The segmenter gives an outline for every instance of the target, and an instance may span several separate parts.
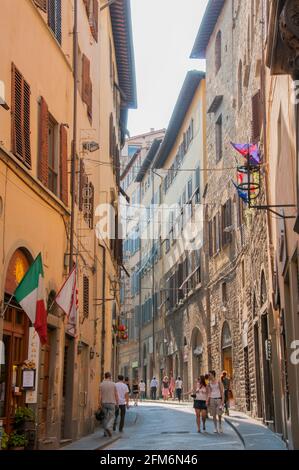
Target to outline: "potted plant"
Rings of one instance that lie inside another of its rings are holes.
[[[1,446],[0,446],[2,450],[6,450],[8,448],[9,436],[5,431],[4,431],[2,435],[1,442]]]
[[[30,408],[26,407],[18,407],[16,410],[14,419],[15,425],[16,428],[20,431],[25,431],[28,426],[28,422],[29,424],[29,428],[31,429],[32,428],[32,424],[30,424],[30,423],[34,422],[35,418],[34,413]]]
[[[26,438],[25,434],[18,434],[15,430],[14,432],[10,434],[8,444],[10,449],[13,450],[24,450],[28,442]]]

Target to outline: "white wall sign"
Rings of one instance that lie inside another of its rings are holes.
[[[39,337],[34,327],[29,327],[29,335],[28,356],[28,360],[34,362],[36,367],[36,371],[35,382],[37,385],[38,381],[39,362],[40,350],[40,342]],[[35,387],[35,390],[26,391],[26,403],[31,403],[29,404],[37,403],[37,387]]]

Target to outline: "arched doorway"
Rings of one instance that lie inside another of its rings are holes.
[[[199,329],[198,328],[194,328],[192,335],[191,346],[192,344],[192,383],[196,382],[197,378],[203,373],[202,366],[203,368],[203,342],[202,335]]]
[[[230,328],[228,323],[226,321],[223,326],[222,333],[221,341],[222,359],[222,363],[223,369],[227,371],[229,378],[233,378],[232,354],[232,341]]]
[[[3,419],[5,430],[9,432],[12,426],[16,408],[25,404],[25,392],[22,388],[22,366],[28,355],[28,342],[30,321],[28,317],[16,302],[12,296],[16,288],[26,273],[32,261],[31,255],[24,249],[17,249],[11,258],[8,267],[5,280],[4,293],[4,308],[2,348],[4,349],[2,363],[0,367],[0,418]]]

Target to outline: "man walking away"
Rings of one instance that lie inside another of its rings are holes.
[[[100,385],[99,392],[99,408],[104,410],[105,416],[103,423],[105,433],[104,435],[112,436],[112,432],[115,415],[115,407],[119,404],[118,395],[116,387],[116,384],[112,381],[110,372],[106,372],[104,375],[104,379]]]
[[[113,429],[115,431],[116,429],[118,417],[120,413],[120,417],[119,432],[122,432],[123,430],[125,419],[126,409],[130,408],[129,407],[129,391],[128,386],[124,383],[124,379],[123,375],[119,375],[118,378],[118,382],[116,383],[116,387],[118,396],[118,400],[119,404],[116,408],[115,413],[115,417]]]
[[[180,403],[182,396],[182,391],[183,383],[181,379],[181,377],[177,377],[177,379],[175,383],[176,396],[177,396],[179,403]]]
[[[228,376],[226,371],[223,371],[221,377],[221,381],[223,386],[224,392],[224,402],[225,414],[228,415],[229,415],[229,400],[230,384],[230,380]]]
[[[156,378],[157,377],[153,377],[152,381],[151,379],[150,388],[151,398],[152,400],[156,400],[156,395],[158,386],[158,382]]]

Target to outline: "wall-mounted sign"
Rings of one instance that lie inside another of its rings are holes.
[[[28,356],[28,360],[34,363],[36,368],[35,383],[37,383],[38,377],[39,360],[40,352],[40,342],[39,337],[34,327],[29,327],[29,335]],[[37,403],[37,389],[31,389],[26,391],[26,403]],[[28,379],[29,381],[29,376]]]
[[[132,362],[132,366],[131,364],[132,369],[140,367],[139,366],[139,365],[138,361],[136,361]]]
[[[34,369],[23,369],[22,374],[22,388],[25,390],[34,390],[35,388],[35,382],[36,370]]]

